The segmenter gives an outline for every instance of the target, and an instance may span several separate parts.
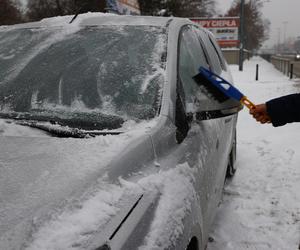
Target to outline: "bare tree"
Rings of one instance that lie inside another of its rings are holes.
[[[84,13],[90,11],[90,12],[105,11],[106,1],[104,0],[28,0],[28,9],[27,16],[29,20],[34,21],[39,20],[43,18],[56,16],[76,14],[77,13]]]
[[[27,9],[28,7],[27,15],[28,19],[32,21],[40,20],[40,19],[48,17],[57,16],[68,14],[68,10],[70,6],[70,1],[64,0],[28,0]],[[61,7],[64,6],[63,8]]]
[[[163,13],[168,16],[191,17],[200,16],[204,17],[211,16],[215,13],[215,0],[197,0],[199,1],[191,0],[139,0],[141,11],[143,15],[160,15]],[[27,16],[29,20],[33,21],[42,19],[42,18],[69,14],[82,13],[89,11],[101,11],[101,12],[105,11],[106,0],[28,0],[28,9]]]
[[[166,6],[165,1],[159,0],[138,0],[142,15],[152,15],[150,16],[160,15],[158,14],[162,12],[161,11],[166,9]]]
[[[263,4],[261,0],[256,0],[254,1],[250,1],[245,4],[245,31],[244,44],[246,49],[252,50],[259,49],[264,41],[268,39],[269,35],[269,31],[270,23],[267,19],[263,19],[262,15],[261,10]],[[240,0],[235,0],[232,6],[227,13],[226,16],[240,16]]]
[[[215,14],[215,0],[197,0],[199,1],[191,0],[139,0],[141,11],[143,15],[161,15],[162,12],[166,15],[169,15],[181,17],[204,17],[211,16]]]
[[[57,15],[62,15],[62,14],[61,12],[60,14],[55,5],[56,4],[54,1],[46,0],[29,0],[28,3],[27,8],[28,6],[28,11],[27,13],[29,20],[36,21],[34,20],[39,20],[46,17],[49,17]]]
[[[210,17],[216,14],[215,9],[215,0],[202,0],[200,1],[190,1],[190,4],[188,10],[190,12],[190,16],[195,17]]]
[[[22,18],[20,10],[18,8],[18,1],[5,0],[1,0],[0,3],[0,25],[8,25],[18,23],[22,21]]]

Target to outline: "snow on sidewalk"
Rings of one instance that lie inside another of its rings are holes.
[[[262,125],[258,123],[248,114],[248,109],[240,112],[238,124],[238,140],[237,163],[238,169],[234,178],[225,186],[223,201],[219,208],[211,233],[212,240],[209,244],[208,250],[250,249],[297,250],[300,242],[300,123],[293,123],[276,129],[270,125]],[[258,104],[279,96],[296,92],[300,92],[300,82],[292,81],[278,71],[269,63],[260,58],[256,57],[244,63],[244,72],[238,72],[238,66],[230,65],[236,85],[249,99]],[[260,78],[258,82],[254,81],[256,64],[260,64]]]

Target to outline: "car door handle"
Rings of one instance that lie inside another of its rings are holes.
[[[226,118],[224,122],[225,124],[231,122],[232,121],[232,117],[230,118]]]

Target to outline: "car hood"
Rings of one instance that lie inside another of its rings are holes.
[[[74,203],[73,197],[82,197],[83,193],[88,192],[93,192],[88,187],[98,185],[96,190],[105,190],[110,186],[106,183],[111,183],[110,179],[118,179],[119,172],[114,170],[110,173],[109,165],[116,158],[134,141],[144,135],[145,130],[139,133],[127,133],[114,136],[110,135],[87,139],[81,139],[46,137],[34,137],[0,136],[0,245],[0,249],[19,249],[27,237],[35,231],[35,228],[42,224],[55,214],[66,207],[66,204]],[[114,194],[118,195],[117,188]],[[72,210],[72,206],[68,208]],[[105,179],[105,181],[98,181]]]

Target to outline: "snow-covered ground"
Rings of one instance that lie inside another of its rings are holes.
[[[300,242],[300,124],[296,123],[277,128],[272,127],[272,125],[262,125],[258,123],[248,114],[248,109],[240,112],[238,124],[238,143],[237,160],[238,170],[234,178],[225,186],[223,201],[219,208],[211,234],[211,241],[208,246],[208,250],[250,249],[297,250]],[[300,91],[300,81],[292,81],[278,71],[271,64],[257,57],[245,63],[243,72],[238,72],[238,66],[231,65],[231,70],[236,84],[249,99],[258,104],[279,96]],[[256,64],[260,64],[260,81],[255,81],[255,70]]]

